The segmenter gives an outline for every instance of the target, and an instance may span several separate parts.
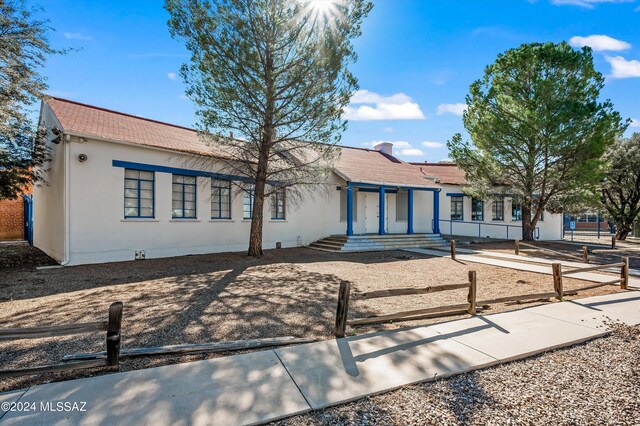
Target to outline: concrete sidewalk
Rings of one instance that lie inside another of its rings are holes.
[[[34,411],[10,411],[0,421],[4,425],[33,424],[140,424],[159,425],[182,424],[250,424],[265,422],[391,390],[407,384],[433,380],[567,346],[608,334],[603,322],[609,318],[629,324],[640,324],[640,291],[630,291],[616,294],[547,305],[498,314],[479,316],[427,326],[408,328],[208,360],[34,386],[27,390],[0,395],[0,402],[16,401],[23,406],[35,407]],[[57,402],[78,403],[86,402],[85,411],[59,411],[47,409],[46,402],[55,407]]]
[[[481,256],[477,254],[456,254],[456,260],[490,265],[524,271],[540,273],[547,275],[552,275],[552,270],[550,266],[546,266],[512,261]],[[610,281],[614,276],[592,272],[582,272],[566,276],[572,278],[599,283]],[[451,257],[448,251],[432,249],[408,248],[403,250],[406,251],[433,256],[446,257]],[[640,279],[629,277],[629,287],[640,288]],[[561,261],[562,266],[570,266],[572,269],[576,267],[571,265],[575,262],[565,262]],[[461,250],[456,249],[458,253],[462,253]],[[510,257],[515,255],[504,254]],[[497,258],[503,256],[493,256]]]

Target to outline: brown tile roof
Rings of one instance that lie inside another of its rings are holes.
[[[451,163],[411,163],[420,173],[428,176],[437,178],[440,184],[466,185],[467,183],[465,179],[465,172],[455,164]]]
[[[438,186],[423,176],[415,166],[379,151],[347,147],[343,147],[341,151],[341,155],[334,168],[339,175],[349,181],[354,182],[381,184],[396,186],[406,186],[438,188]]]
[[[225,153],[213,146],[210,146],[199,137],[196,130],[140,117],[59,98],[49,97],[46,102],[62,125],[63,131],[96,138],[142,145],[176,151],[220,157],[228,157]]]
[[[196,130],[85,104],[60,98],[50,97],[46,102],[62,125],[64,132],[78,135],[165,149],[175,151],[229,158],[219,147],[207,145],[198,135]],[[415,166],[378,151],[358,148],[343,147],[340,157],[335,166],[336,172],[344,178],[353,182],[406,186],[438,188],[436,184],[425,178]]]

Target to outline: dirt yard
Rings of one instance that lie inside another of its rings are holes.
[[[123,348],[284,336],[332,338],[338,287],[342,280],[351,282],[353,291],[424,286],[466,282],[469,269],[477,271],[479,299],[553,291],[552,276],[418,255],[403,251],[345,254],[324,253],[305,248],[270,250],[260,259],[249,258],[242,254],[217,254],[38,270],[34,266],[51,262],[29,246],[22,262],[12,262],[0,272],[0,327],[25,327],[106,320],[109,303],[120,300],[124,303]],[[105,350],[104,336],[90,334],[35,340],[12,340],[0,344],[0,365],[2,369],[57,363],[67,354]],[[466,289],[428,295],[355,301],[349,314],[350,318],[466,302]],[[44,382],[104,373],[98,370],[7,379],[0,382],[0,392]],[[121,370],[130,370],[226,355],[161,356],[122,360]],[[348,334],[439,321],[426,321],[349,329]],[[515,303],[494,305],[486,313],[517,309],[537,303],[555,303],[550,300],[523,305]],[[580,297],[619,291],[613,286],[580,293]],[[590,284],[567,278],[564,291]],[[4,255],[5,246],[0,246],[0,257]]]

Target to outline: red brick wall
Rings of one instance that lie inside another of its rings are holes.
[[[23,221],[23,198],[21,197],[14,200],[0,200],[0,240],[7,239],[23,239],[24,222]]]

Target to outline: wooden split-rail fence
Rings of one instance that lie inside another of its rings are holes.
[[[580,288],[569,290],[573,293],[597,288],[610,285],[618,285],[619,283],[621,289],[627,289],[629,280],[629,257],[623,257],[620,263],[605,264],[572,269],[563,271],[563,266],[559,263],[552,264],[552,269],[554,285],[555,290],[558,294],[558,299],[561,300],[564,294],[563,283],[563,276],[567,276],[585,272],[608,270],[612,268],[620,268],[620,274],[619,278],[614,279]]]
[[[104,367],[115,369],[119,368],[121,333],[123,306],[122,302],[114,302],[109,306],[108,321],[26,328],[10,328],[0,329],[0,340],[33,339],[98,332],[106,332],[106,357],[102,359],[31,367],[25,368],[0,370],[0,378],[73,370]]]
[[[460,284],[450,284],[417,288],[407,288],[389,289],[358,293],[351,293],[351,287],[349,282],[343,281],[340,285],[335,325],[335,337],[345,337],[347,326],[357,326],[384,323],[392,321],[408,321],[442,317],[465,314],[475,315],[481,308],[477,307],[476,298],[476,271],[468,271],[468,281]],[[348,320],[349,305],[351,300],[364,300],[378,298],[418,295],[468,288],[467,303],[420,309],[370,317]]]

